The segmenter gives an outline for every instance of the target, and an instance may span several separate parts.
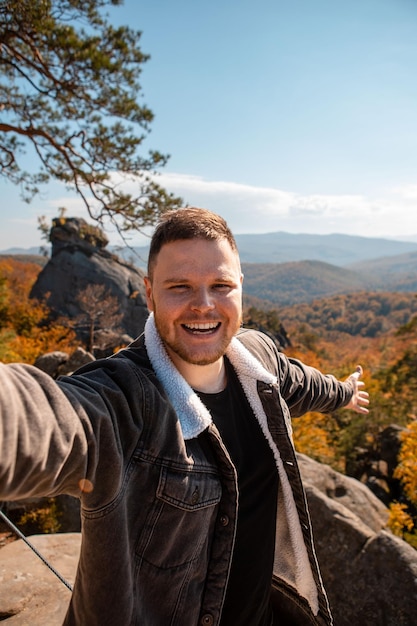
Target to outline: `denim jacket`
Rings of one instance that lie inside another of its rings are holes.
[[[219,624],[231,562],[236,525],[238,498],[236,472],[216,427],[183,388],[167,389],[174,372],[164,365],[166,381],[156,354],[150,359],[151,344],[144,335],[112,357],[89,364],[71,376],[55,381],[33,366],[0,364],[0,500],[67,493],[81,498],[82,536],[80,559],[70,605],[64,622],[66,626],[212,626]],[[272,601],[282,608],[282,624],[291,623],[324,625],[332,622],[315,557],[308,511],[291,438],[290,419],[311,410],[329,412],[348,403],[353,392],[350,382],[342,383],[280,353],[266,336],[254,331],[242,330],[234,340],[230,357],[276,458],[280,484]],[[187,414],[197,416],[189,431],[186,421]]]

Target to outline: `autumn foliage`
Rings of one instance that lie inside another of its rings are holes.
[[[43,353],[55,350],[64,350],[73,349],[75,344],[75,335],[72,330],[52,321],[49,309],[44,303],[29,298],[31,288],[42,266],[35,263],[20,261],[7,257],[0,260],[0,359],[4,362],[19,362],[32,363]]]
[[[395,474],[401,481],[404,486],[404,490],[411,503],[417,506],[417,421],[413,420],[402,434],[402,445],[399,458],[399,464],[396,469]]]

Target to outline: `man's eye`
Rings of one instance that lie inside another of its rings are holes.
[[[176,285],[172,285],[170,288],[171,291],[181,291],[186,290],[188,289],[188,285],[182,284],[178,284]]]
[[[214,289],[217,291],[223,292],[228,291],[232,288],[231,285],[227,284],[220,283],[215,285],[214,284]]]

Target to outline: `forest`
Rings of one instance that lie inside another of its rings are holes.
[[[401,445],[394,477],[401,486],[396,498],[389,501],[391,530],[417,548],[417,296],[412,293],[362,292],[315,299],[311,303],[278,308],[257,299],[244,297],[244,325],[268,331],[288,357],[297,359],[344,380],[360,363],[364,371],[364,380],[371,397],[371,410],[367,416],[341,410],[332,415],[308,414],[294,421],[294,442],[297,450],[344,473],[361,479],[360,468],[364,458],[372,460],[378,458],[381,431],[394,424],[401,429]],[[3,256],[0,260],[0,360],[6,363],[18,361],[33,364],[40,355],[56,350],[70,352],[81,344],[69,320],[54,320],[46,305],[30,298],[31,288],[41,268],[41,264]]]

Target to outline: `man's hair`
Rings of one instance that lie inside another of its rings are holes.
[[[165,212],[161,217],[158,223],[151,240],[148,261],[148,276],[151,278],[156,259],[161,249],[165,244],[180,240],[201,239],[209,241],[218,241],[223,239],[227,240],[234,252],[238,253],[236,242],[234,237],[225,220],[220,216],[206,209],[193,207],[186,207]]]

